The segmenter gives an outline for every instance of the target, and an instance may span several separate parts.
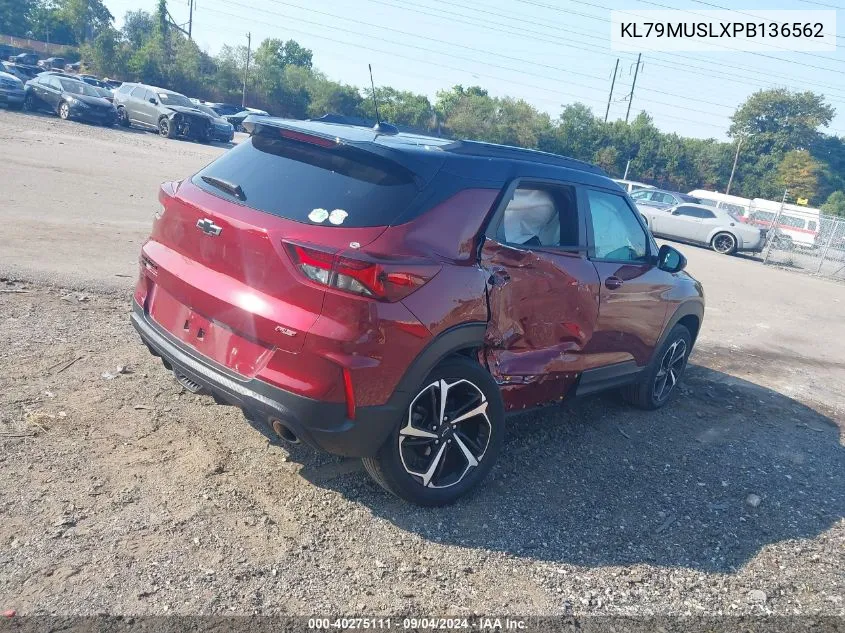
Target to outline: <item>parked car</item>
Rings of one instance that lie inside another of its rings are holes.
[[[131,319],[144,342],[186,389],[239,407],[261,431],[337,454],[362,457],[367,471],[383,487],[406,500],[428,506],[450,503],[482,481],[502,450],[505,415],[609,388],[621,388],[628,401],[647,409],[660,408],[676,391],[704,315],[702,286],[683,271],[686,259],[668,244],[658,249],[629,198],[597,167],[567,158],[526,149],[405,134],[376,134],[360,127],[262,117],[245,122],[250,137],[186,180],[162,184],[151,238],[143,245]]]
[[[205,102],[204,105],[210,107],[217,112],[219,116],[226,117],[235,114],[244,110],[244,108],[240,106],[232,104],[211,102]]]
[[[108,90],[111,90],[111,86],[96,77],[92,75],[84,74],[80,74],[76,77],[81,80],[90,85]]]
[[[24,85],[22,81],[14,75],[4,72],[0,72],[0,103],[10,109],[18,110],[22,108],[24,100]]]
[[[198,110],[183,94],[152,86],[134,83],[124,83],[115,93],[115,102],[121,124],[127,127],[133,125],[158,132],[162,137],[173,138],[179,136],[209,143],[212,137],[213,117]]]
[[[9,57],[9,61],[18,65],[37,66],[39,59],[37,54],[31,53],[22,53]]]
[[[742,222],[730,212],[702,204],[683,203],[667,209],[645,205],[637,205],[640,211],[654,235],[668,239],[710,246],[715,251],[722,254],[731,255],[739,251],[761,251],[766,244],[766,231]]]
[[[622,189],[629,193],[642,189],[648,189],[655,188],[651,185],[646,184],[640,182],[622,179],[613,179],[613,181],[619,185]]]
[[[65,59],[61,57],[51,57],[43,60],[39,60],[36,65],[46,70],[54,70],[65,71]]]
[[[233,115],[227,116],[224,118],[233,126],[236,131],[243,131],[243,123],[248,116],[265,117],[270,115],[265,112],[264,111],[244,110]]]
[[[212,136],[213,140],[224,142],[231,142],[234,137],[234,127],[214,110],[206,105],[200,103],[195,105],[197,109],[213,117],[213,125]]]
[[[28,111],[46,110],[56,113],[63,119],[79,119],[108,126],[114,125],[117,120],[117,113],[113,105],[99,95],[95,88],[77,79],[58,73],[43,73],[25,84],[24,106]]]
[[[1,70],[17,77],[24,83],[38,75],[42,70],[42,69],[35,67],[17,64],[10,62],[0,62]]]
[[[684,203],[702,204],[701,200],[691,195],[654,188],[642,189],[629,194],[638,206],[645,204],[660,208],[666,208],[675,206]]]

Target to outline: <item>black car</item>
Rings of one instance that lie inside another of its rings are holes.
[[[242,111],[244,108],[236,105],[224,103],[215,103],[207,102],[203,104],[213,109],[219,116],[224,118]]]
[[[117,112],[114,106],[101,96],[95,88],[72,77],[53,73],[43,73],[25,84],[24,106],[28,111],[46,110],[56,113],[63,119],[80,119],[108,126],[114,125],[117,120]]]
[[[244,110],[232,115],[223,117],[234,127],[235,131],[243,131],[243,125],[244,121],[248,116],[265,117],[270,116],[267,112],[256,110]]]

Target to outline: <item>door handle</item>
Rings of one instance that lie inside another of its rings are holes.
[[[615,276],[610,276],[604,281],[606,288],[611,289],[611,290],[620,288],[623,284],[623,280]]]

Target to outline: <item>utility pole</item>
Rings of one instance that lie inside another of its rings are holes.
[[[250,57],[251,51],[251,32],[247,33],[248,43],[248,48],[247,53],[246,64],[244,74],[243,86],[242,103],[242,107],[245,108],[249,68]]]
[[[729,179],[726,190],[725,195],[729,195],[737,164],[738,158],[743,141],[743,137],[739,136],[738,142],[734,160],[731,173]]]
[[[619,58],[617,58],[614,70],[613,77],[607,104],[606,113],[604,119],[605,124],[608,118],[610,105],[611,105],[612,96],[613,92],[619,64]]]
[[[188,33],[188,37],[190,41],[192,38],[192,21],[194,4],[194,0],[189,0],[189,10]]]
[[[629,116],[635,88],[638,74],[639,66],[640,68],[641,53],[639,53],[638,58],[636,64],[635,71],[631,91],[628,96],[628,105],[627,109],[625,122],[628,123]]]

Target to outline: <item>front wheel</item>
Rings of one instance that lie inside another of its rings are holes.
[[[159,121],[158,127],[160,136],[167,138],[172,138],[176,135],[175,128],[167,117],[162,117]]]
[[[123,127],[129,128],[131,125],[128,114],[125,107],[117,107],[117,116],[118,124]]]
[[[713,250],[720,254],[731,255],[736,252],[737,248],[736,238],[731,233],[723,232],[715,235],[711,241],[711,246]]]
[[[692,338],[690,332],[685,326],[679,324],[674,326],[657,352],[650,366],[646,369],[644,378],[639,382],[622,389],[622,395],[624,399],[642,409],[651,410],[657,409],[665,405],[669,400],[684,373],[692,346]]]
[[[24,100],[24,109],[29,112],[34,112],[36,109],[36,105],[34,97],[31,93],[26,93]]]
[[[67,102],[61,102],[59,106],[58,111],[59,117],[63,120],[68,120],[70,117],[70,108]]]
[[[486,369],[468,359],[454,358],[443,362],[431,372],[376,457],[363,459],[365,468],[372,478],[385,489],[409,502],[425,506],[438,506],[450,504],[473,488],[487,475],[501,451],[504,435],[504,408],[498,386]]]

